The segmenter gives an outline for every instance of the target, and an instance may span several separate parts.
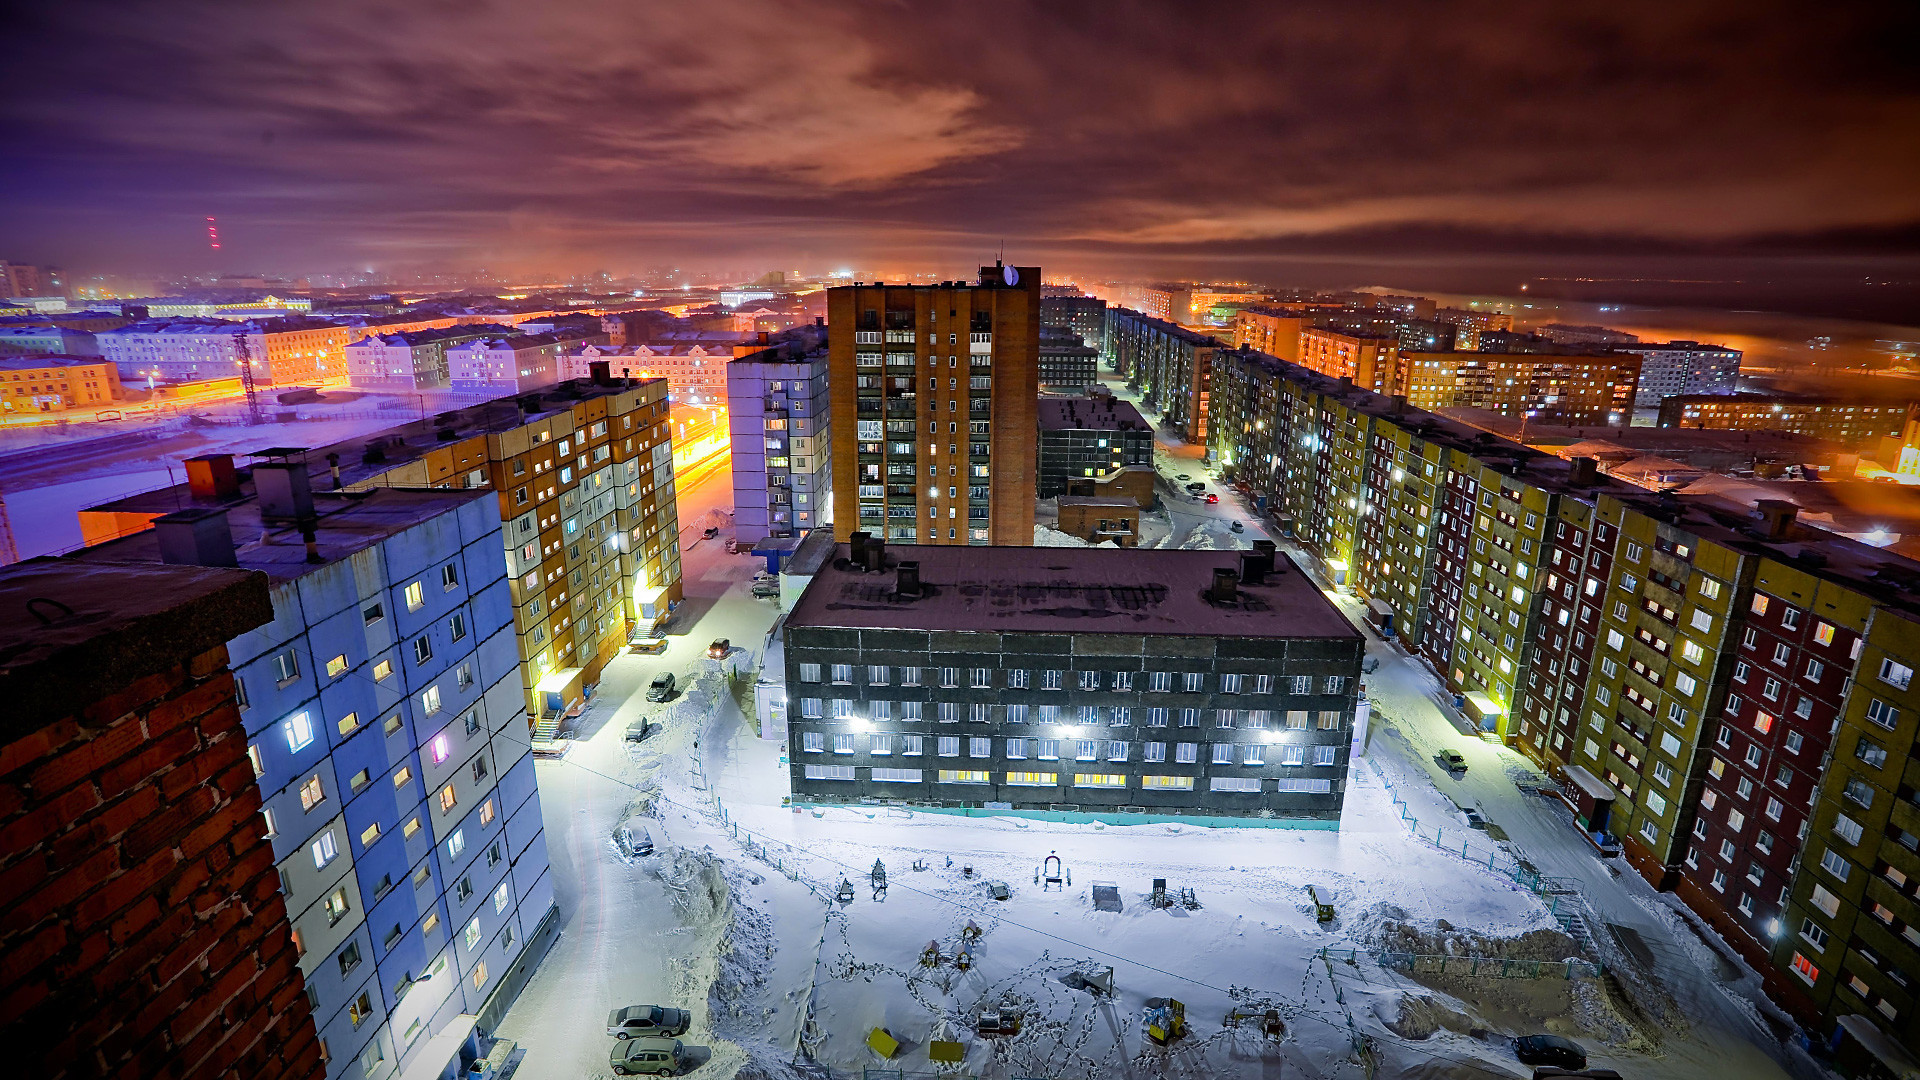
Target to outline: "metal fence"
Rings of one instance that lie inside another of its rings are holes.
[[[1444,954],[1425,954],[1394,950],[1369,951],[1365,950],[1321,948],[1319,954],[1323,959],[1356,962],[1360,955],[1368,955],[1382,966],[1418,974],[1530,979],[1549,978],[1566,979],[1599,977],[1604,971],[1604,964],[1571,957],[1560,961],[1529,960]]]

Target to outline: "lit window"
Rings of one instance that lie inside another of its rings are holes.
[[[449,859],[457,859],[464,850],[464,830],[456,830],[446,841],[446,848]]]
[[[457,798],[454,787],[450,782],[441,789],[439,796],[439,803],[443,812],[450,811],[457,803]]]
[[[348,666],[347,660],[344,654],[340,654],[326,662],[326,672],[329,677],[337,676],[346,670]]]
[[[316,869],[323,868],[338,855],[337,846],[333,833],[329,830],[321,834],[310,846],[310,850]]]
[[[417,610],[424,605],[424,592],[421,582],[415,581],[405,586],[404,597],[409,612]]]
[[[309,811],[325,799],[321,780],[319,774],[314,774],[301,786],[300,795],[303,810]]]
[[[283,722],[283,730],[289,750],[297,753],[312,744],[314,740],[314,727],[309,713],[304,711],[295,714]]]
[[[450,741],[448,735],[444,732],[435,736],[430,743],[430,752],[433,762],[437,764],[444,762],[450,754]]]

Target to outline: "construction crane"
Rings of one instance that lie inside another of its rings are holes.
[[[248,409],[248,424],[257,426],[263,422],[259,402],[245,324],[234,336],[235,346],[239,365],[241,382]]]

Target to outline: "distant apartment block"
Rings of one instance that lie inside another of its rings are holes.
[[[1610,347],[1621,347],[1639,344],[1640,340],[1637,335],[1603,326],[1556,323],[1541,324],[1537,329],[1539,336],[1559,344],[1588,345],[1600,345]]]
[[[1515,418],[1526,417],[1550,424],[1623,426],[1630,420],[1640,371],[1639,356],[1621,353],[1589,355],[1520,353],[1404,352],[1399,355],[1399,374],[1387,392],[1404,395],[1409,405],[1423,409],[1476,408]]]
[[[449,387],[457,394],[497,396],[524,393],[546,387],[562,380],[562,356],[567,350],[591,344],[594,337],[605,336],[574,331],[559,331],[550,333],[502,335],[477,339],[449,346],[446,351]]]
[[[1038,393],[1040,269],[997,265],[981,268],[977,282],[953,281],[930,285],[857,284],[828,289],[834,524],[838,536],[864,531],[891,539],[926,544],[1031,545],[1036,481],[1035,412]]]
[[[1314,313],[1270,305],[1253,305],[1236,312],[1234,319],[1233,345],[1237,348],[1250,348],[1285,360],[1298,362],[1300,353],[1300,338],[1302,331],[1313,323]]]
[[[1646,342],[1620,346],[1621,351],[1640,356],[1642,360],[1636,404],[1643,406],[1657,406],[1668,397],[1702,395],[1730,395],[1737,391],[1742,355],[1741,350],[1684,340],[1660,343]]]
[[[1456,348],[1465,351],[1477,350],[1480,346],[1479,335],[1485,331],[1510,331],[1512,327],[1512,317],[1510,313],[1497,311],[1480,311],[1465,309],[1437,308],[1432,315],[1433,320],[1452,325],[1456,328]]]
[[[1078,332],[1043,325],[1041,326],[1038,358],[1040,385],[1050,390],[1078,392],[1099,384],[1099,350],[1085,343]]]
[[[46,355],[0,357],[0,414],[11,415],[65,411],[73,408],[107,404],[123,395],[116,367],[102,358]]]
[[[784,654],[792,786],[796,802],[853,803],[875,799],[912,805],[1140,815],[1270,818],[1337,828],[1353,738],[1363,639],[1307,576],[1270,548],[1238,553],[1101,548],[1074,552],[1068,572],[1049,548],[999,548],[973,556],[942,547],[885,547],[860,534],[815,574],[787,619]],[[1088,618],[1089,612],[1127,611],[1124,627]]]
[[[1046,397],[1039,400],[1039,467],[1038,498],[1054,498],[1070,493],[1075,478],[1092,478],[1103,484],[1115,473],[1133,467],[1151,467],[1154,442],[1152,428],[1132,405],[1108,393],[1082,397]]]
[[[272,620],[228,641],[248,763],[261,794],[260,813],[292,927],[292,945],[319,1030],[327,1077],[374,1080],[458,1068],[484,1012],[490,1027],[525,979],[530,942],[550,943],[558,922],[528,739],[498,503],[487,491],[376,489],[312,493],[303,463],[256,464],[253,496],[159,517],[150,529],[69,555],[75,566],[158,565],[234,566],[263,573],[271,588]]]
[[[1105,313],[1107,305],[1103,299],[1082,295],[1043,295],[1041,303],[1041,323],[1043,327],[1054,327],[1079,335],[1083,343],[1099,350],[1104,348]]]
[[[586,378],[591,362],[606,361],[613,377],[666,378],[671,402],[677,407],[706,408],[722,405],[727,401],[728,361],[761,346],[741,346],[727,341],[686,344],[669,342],[618,347],[606,344],[582,344],[565,350],[560,359],[560,370],[565,378]]]
[[[348,344],[344,351],[350,385],[369,389],[414,390],[446,387],[450,380],[447,350],[452,346],[478,339],[496,340],[516,336],[516,331],[504,326],[482,324],[392,331],[370,334]]]
[[[92,332],[51,325],[0,325],[0,355],[39,354],[51,354],[71,356],[101,356],[103,351]]]
[[[64,288],[56,285],[57,274],[51,274],[38,266],[0,260],[0,298],[53,296],[62,293]]]
[[[1322,326],[1309,326],[1300,329],[1298,343],[1299,357],[1297,362],[1302,366],[1333,377],[1349,379],[1357,386],[1380,393],[1393,393],[1398,375],[1400,344],[1393,336]]]
[[[1873,447],[1878,439],[1900,436],[1905,426],[1909,405],[1904,402],[1866,402],[1814,396],[1778,396],[1738,393],[1671,396],[1661,402],[1657,423],[1663,427],[1742,429],[1782,431],[1829,440],[1850,447]]]
[[[795,336],[726,364],[734,501],[734,536],[741,544],[753,544],[768,536],[781,538],[801,536],[826,523],[832,509],[833,443],[830,431],[829,359],[824,335],[809,327],[787,332]]]
[[[344,349],[352,334],[348,327],[326,320],[295,318],[234,322],[210,318],[147,319],[96,334],[103,355],[116,366],[123,381],[181,382],[239,377],[243,340],[257,380],[281,386],[337,378],[346,374]]]
[[[272,618],[265,578],[239,569],[90,565],[41,559],[0,569],[0,674],[8,704],[0,713],[0,782],[8,794],[0,815],[8,840],[0,856],[0,955],[6,958],[6,994],[0,998],[0,1025],[20,1036],[9,1051],[11,1073],[35,1077],[119,1075],[320,1080],[326,1070],[269,843],[260,825],[261,793],[250,767],[225,641],[254,631]]]
[[[329,446],[289,453],[306,464],[312,489],[359,491],[388,486],[486,489],[495,493],[504,523],[501,536],[517,627],[524,709],[542,728],[558,722],[636,629],[651,629],[681,597],[678,527],[664,379],[634,383],[578,381],[547,387],[540,393],[474,405]],[[120,499],[80,511],[82,535],[90,543],[147,529],[154,518],[180,508],[217,509],[251,492],[254,480],[227,455],[187,461],[188,484]]]
[[[1107,342],[1119,373],[1127,379],[1129,387],[1139,392],[1144,406],[1162,413],[1163,420],[1189,441],[1201,442],[1206,439],[1211,362],[1214,353],[1224,347],[1221,341],[1167,321],[1124,308],[1109,308]]]

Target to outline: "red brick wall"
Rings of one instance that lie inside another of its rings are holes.
[[[33,1034],[10,1041],[8,1073],[52,1080],[109,1074],[148,1077],[323,1077],[325,1072],[290,934],[223,646],[103,697],[79,711],[0,748],[0,1029]]]

